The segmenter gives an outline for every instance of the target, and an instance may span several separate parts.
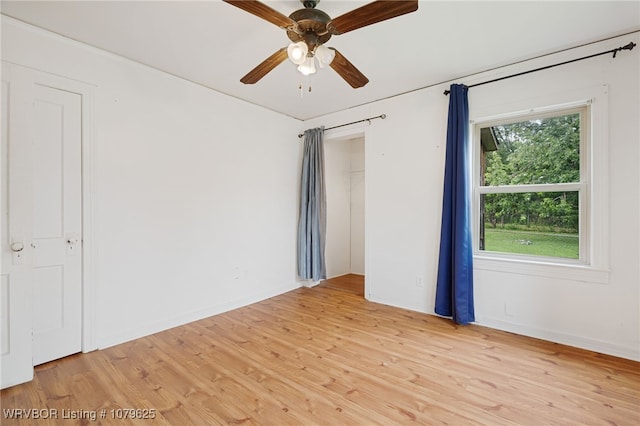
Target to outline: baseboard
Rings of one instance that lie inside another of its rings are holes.
[[[640,348],[631,345],[627,346],[621,345],[611,342],[592,339],[581,336],[572,335],[551,330],[533,327],[520,324],[512,323],[489,317],[480,317],[476,314],[476,320],[475,324],[494,329],[552,342],[609,355],[636,361],[640,361]],[[406,303],[396,303],[392,300],[387,299],[381,300],[368,295],[367,300],[374,302],[436,316],[439,316],[434,313],[427,311],[424,307],[415,305],[407,306]]]
[[[588,338],[581,336],[572,335],[551,330],[527,326],[519,324],[506,322],[498,319],[485,317],[476,319],[476,324],[495,329],[552,342],[609,355],[636,361],[640,361],[640,351],[638,347],[620,345],[615,343]]]
[[[98,349],[103,349],[160,332],[206,318],[256,303],[285,293],[300,287],[300,282],[289,286],[285,286],[266,292],[256,294],[249,297],[239,299],[216,305],[203,309],[154,322],[140,325],[130,328],[125,331],[108,335],[98,339]]]
[[[331,276],[326,279],[330,279],[336,278],[353,275],[356,276],[364,276],[364,274],[354,273],[350,272],[346,272],[348,273],[343,273]]]
[[[282,294],[300,287],[301,283],[296,283],[293,285],[279,288],[275,290],[232,301],[182,315],[128,329],[124,332],[111,334],[99,340],[98,348],[102,349],[120,344],[215,315],[246,306]],[[579,348],[640,362],[640,352],[637,347],[620,345],[610,342],[587,338],[555,331],[506,322],[496,318],[481,317],[474,323],[482,326]],[[406,307],[388,300],[380,301],[370,297],[370,301],[400,308],[433,315],[416,306]]]

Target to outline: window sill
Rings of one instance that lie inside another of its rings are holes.
[[[508,273],[522,275],[535,276],[565,280],[602,284],[609,284],[609,270],[580,264],[560,263],[547,262],[539,260],[523,259],[519,259],[494,255],[474,254],[474,269]]]

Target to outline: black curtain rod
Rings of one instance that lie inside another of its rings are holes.
[[[629,42],[627,45],[606,51],[575,59],[547,66],[506,76],[483,82],[467,86],[469,88],[470,88],[496,82],[503,80],[528,74],[571,63],[603,55],[612,53],[614,59],[618,52],[624,50],[631,50],[637,45],[633,42]],[[451,92],[449,90],[445,90],[443,95],[447,95]]]
[[[346,126],[360,123],[365,122],[369,122],[374,119],[384,119],[386,118],[386,114],[381,114],[380,116],[372,117],[352,122],[334,126],[333,127],[325,128],[325,130],[329,130],[338,128]],[[301,138],[305,135],[302,133],[297,136]]]

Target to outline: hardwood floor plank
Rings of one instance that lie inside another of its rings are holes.
[[[267,379],[275,380],[275,378],[285,381],[284,385],[288,386],[290,390],[283,389],[281,395],[292,394],[293,401],[289,398],[277,402],[288,412],[295,412],[296,407],[303,407],[310,403],[324,407],[322,412],[324,418],[338,416],[337,420],[341,425],[350,416],[346,413],[342,414],[343,410],[325,395],[325,390],[321,387],[331,382],[331,378],[315,371],[299,360],[300,353],[296,352],[296,357],[287,355],[289,350],[283,350],[277,343],[267,335],[263,335],[259,341],[255,341],[255,334],[249,333],[246,337],[238,323],[234,321],[231,325],[226,323],[224,318],[215,317],[215,325],[208,325],[207,328],[216,329],[216,336],[223,336],[231,342],[235,339],[240,339],[241,345],[237,350],[242,353],[245,360],[252,362],[251,372],[258,375],[258,381],[263,382]],[[312,400],[309,396],[308,384],[312,384],[317,392]],[[273,389],[269,387],[268,392],[272,393]],[[307,385],[301,386],[301,382]]]
[[[445,319],[369,302],[354,292],[322,285],[311,289],[299,289],[262,302],[96,352],[80,354],[37,367],[33,382],[1,390],[2,408],[106,411],[106,418],[93,421],[42,419],[36,424],[175,425],[245,424],[250,425],[383,425],[415,424],[490,425],[601,425],[636,426],[640,424],[640,363],[472,325],[460,327]],[[127,408],[154,409],[155,419],[114,419],[110,411]],[[33,420],[8,418],[3,410],[2,425],[31,425]]]
[[[376,371],[376,376],[394,379],[413,381],[416,376],[410,368],[405,368],[396,375],[391,374],[392,367],[401,368],[403,362],[411,363],[411,360],[402,360],[397,353],[390,356],[388,349],[379,350],[374,346],[359,343],[357,336],[343,327],[340,334],[349,337],[344,339],[340,338],[337,342],[321,342],[328,353],[332,354],[340,365],[348,364],[351,360],[361,358],[358,360],[360,368],[365,368],[369,371]],[[433,382],[422,388],[415,388],[406,383],[403,387],[410,387],[409,392],[405,393],[403,388],[395,388],[393,394],[410,400],[416,394],[424,396],[432,389],[438,389],[438,382]],[[467,403],[457,398],[450,398],[449,410],[461,415],[461,407]],[[450,388],[446,391],[434,392],[433,397],[439,401],[440,405],[444,405],[447,395],[452,393]],[[496,420],[489,418],[493,415],[489,412],[485,420],[486,424],[492,424]],[[433,401],[419,400],[415,403],[425,406]],[[398,407],[406,412],[411,411],[398,402]],[[384,388],[386,382],[376,383],[378,389]],[[479,401],[474,401],[470,408],[476,408]],[[288,330],[291,330],[292,321],[288,321]],[[444,378],[451,383],[451,378],[449,374]],[[418,368],[427,368],[422,363]],[[420,414],[415,413],[414,417],[419,418]],[[330,359],[325,356],[326,364]],[[413,351],[409,356],[416,355]],[[490,404],[486,400],[484,404]],[[371,374],[368,379],[371,381]],[[323,327],[318,327],[322,331]],[[459,391],[454,388],[454,392]],[[475,416],[479,416],[476,411]]]
[[[330,288],[350,292],[360,296],[364,297],[364,276],[355,274],[348,274],[340,276],[331,278],[321,282],[318,287],[325,288]]]

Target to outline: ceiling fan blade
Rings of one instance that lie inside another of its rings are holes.
[[[281,28],[296,31],[298,28],[297,22],[275,10],[265,4],[255,0],[223,0],[223,1],[276,25]]]
[[[264,77],[268,73],[281,63],[288,58],[287,52],[287,48],[282,48],[277,51],[257,66],[247,74],[243,77],[242,77],[240,81],[245,84],[254,84]]]
[[[335,56],[333,60],[330,64],[331,68],[335,70],[351,87],[356,88],[362,87],[369,82],[368,78],[364,75],[336,49],[330,48],[335,52]]]
[[[418,0],[378,0],[346,13],[333,19],[327,24],[327,28],[331,34],[338,35],[379,22],[400,16],[418,10]]]

